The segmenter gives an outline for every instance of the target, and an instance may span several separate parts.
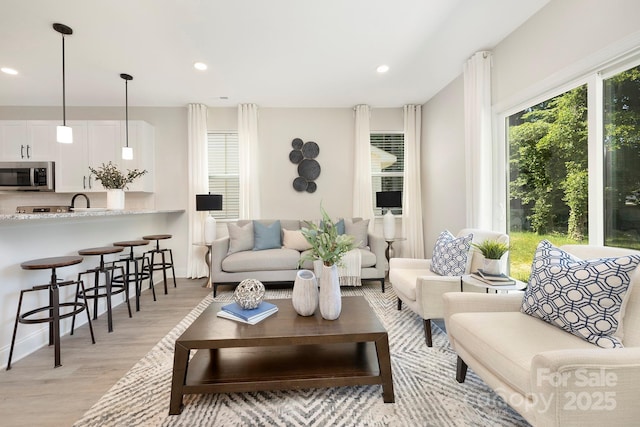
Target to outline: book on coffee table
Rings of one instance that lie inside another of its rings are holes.
[[[252,321],[252,320],[264,318],[264,313],[272,314],[278,310],[277,306],[271,303],[263,301],[254,309],[244,309],[234,302],[223,306],[221,308],[222,311],[229,313],[236,317],[248,322]]]
[[[217,314],[218,317],[224,318],[252,325],[254,325],[265,319],[273,314],[277,312],[277,310],[268,311],[259,316],[251,318],[253,320],[248,321],[234,315],[229,312],[223,310],[219,310]]]

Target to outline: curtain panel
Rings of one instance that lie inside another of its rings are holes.
[[[491,108],[491,69],[492,53],[487,51],[482,51],[474,54],[464,65],[464,96],[466,175],[466,226],[472,228],[493,229],[492,208],[493,199],[492,182],[492,131]]]
[[[369,219],[369,230],[373,230],[374,226],[372,191],[371,166],[370,120],[370,107],[367,105],[357,105],[355,108],[355,131],[354,170],[353,199],[352,215],[355,217],[360,217],[364,219]]]
[[[239,153],[239,187],[240,192],[239,215],[240,219],[260,219],[260,182],[258,166],[259,153],[258,132],[258,107],[254,104],[240,104],[238,107],[238,131]]]
[[[208,277],[208,269],[204,259],[205,247],[194,245],[194,243],[203,242],[204,222],[207,212],[196,212],[196,194],[208,194],[208,164],[207,141],[207,118],[208,106],[201,104],[188,104],[188,147],[189,169],[188,202],[189,233],[187,253],[187,277],[192,278]]]
[[[407,238],[404,247],[404,253],[410,258],[425,258],[422,215],[422,198],[420,172],[421,146],[421,105],[404,105],[404,165],[402,207],[403,211],[402,218],[403,235]]]

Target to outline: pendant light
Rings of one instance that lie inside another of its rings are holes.
[[[128,82],[134,78],[131,75],[122,73],[120,77],[125,80],[125,115],[126,119],[125,121],[126,131],[126,146],[122,148],[122,159],[127,160],[133,160],[133,148],[129,147],[128,140]]]
[[[62,82],[63,104],[63,126],[57,126],[57,142],[62,143],[73,143],[72,128],[67,126],[66,125],[66,109],[65,86],[65,35],[69,35],[73,34],[73,30],[69,27],[63,24],[57,23],[53,23],[53,29],[62,35]]]

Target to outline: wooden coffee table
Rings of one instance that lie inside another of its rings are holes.
[[[333,321],[323,320],[318,309],[314,316],[304,317],[296,314],[289,299],[269,301],[278,306],[279,311],[256,325],[249,325],[215,316],[224,303],[213,302],[176,341],[169,415],[181,414],[183,394],[241,392],[381,384],[385,403],[394,403],[394,394],[387,332],[384,328],[364,297],[343,297],[341,317]],[[195,356],[189,360],[191,350],[196,350]]]

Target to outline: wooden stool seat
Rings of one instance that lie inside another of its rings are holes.
[[[154,234],[156,235],[151,235],[143,236],[142,238],[145,240],[161,240],[173,238],[171,234]]]
[[[33,260],[21,263],[21,268],[27,270],[36,270],[56,268],[68,266],[78,264],[83,261],[83,257],[79,256],[64,256],[60,257],[54,257],[38,259]]]
[[[100,261],[98,266],[87,270],[78,274],[78,281],[80,281],[82,275],[93,274],[93,286],[89,286],[82,292],[77,293],[76,298],[93,299],[93,320],[97,319],[98,315],[98,299],[105,298],[106,305],[108,332],[113,332],[112,302],[110,297],[124,292],[130,319],[132,316],[129,299],[128,283],[114,284],[112,272],[117,269],[121,269],[121,274],[124,274],[123,267],[109,266],[105,263],[104,256],[111,254],[119,253],[124,251],[124,247],[118,246],[106,246],[83,249],[78,251],[79,255],[90,256],[100,256]],[[100,285],[99,280],[101,272],[105,277],[105,281],[104,285]],[[71,331],[73,335],[75,324],[75,315],[72,320]]]
[[[130,247],[132,248],[137,246],[141,246],[148,245],[150,241],[144,240],[133,240],[129,241],[122,241],[113,243],[114,246],[126,247]]]
[[[51,269],[51,278],[48,284],[34,286],[30,289],[21,289],[7,366],[7,370],[11,369],[11,362],[19,323],[27,324],[44,323],[49,323],[49,345],[54,345],[54,367],[61,367],[60,334],[60,320],[71,316],[75,316],[86,309],[92,343],[96,344],[86,298],[82,302],[78,301],[77,295],[75,302],[59,302],[59,288],[71,285],[76,285],[76,295],[86,292],[82,281],[58,281],[55,269],[82,263],[83,256],[63,256],[38,259],[27,261],[20,264],[22,269],[29,270],[36,270]],[[50,301],[46,305],[21,313],[22,303],[26,292],[48,291]],[[44,312],[48,313],[44,317],[36,315]],[[61,313],[61,308],[69,310]]]

